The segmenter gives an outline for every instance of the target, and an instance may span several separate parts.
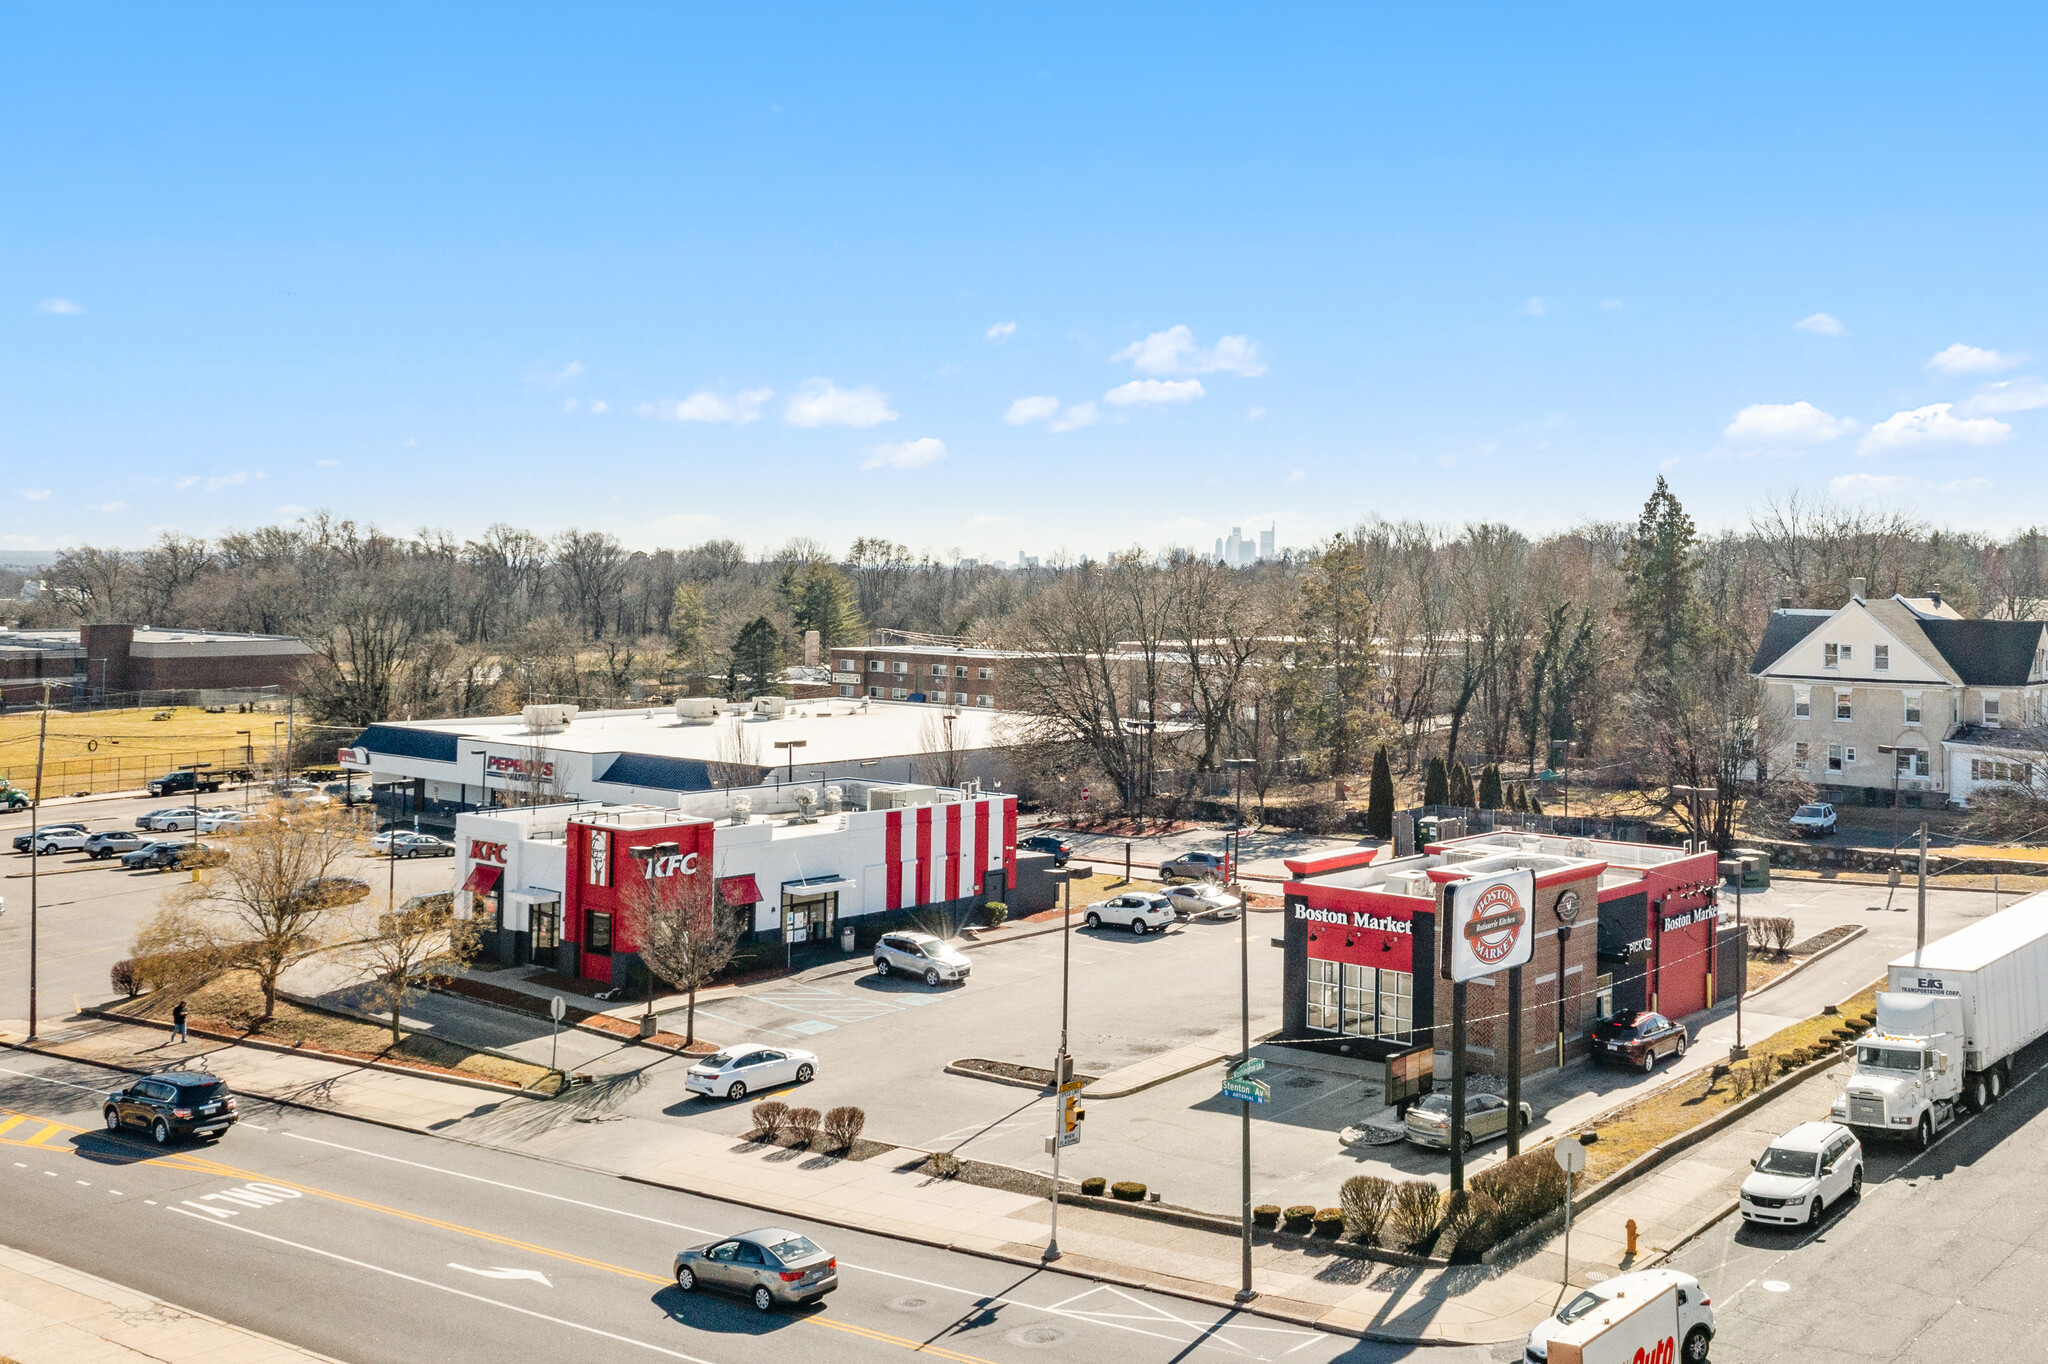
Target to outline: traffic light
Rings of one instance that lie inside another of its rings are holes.
[[[1070,1134],[1075,1132],[1078,1124],[1085,1119],[1085,1111],[1080,1107],[1079,1092],[1064,1095],[1063,1108],[1063,1132]]]

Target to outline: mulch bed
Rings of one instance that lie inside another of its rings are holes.
[[[747,1134],[745,1139],[751,1147],[762,1148],[772,1146],[787,1150],[807,1149],[820,1156],[863,1161],[900,1150],[894,1145],[857,1137],[850,1149],[832,1148],[822,1134],[817,1144],[808,1146],[792,1131],[783,1131],[771,1142],[757,1132]]]
[[[959,1158],[957,1174],[945,1175],[932,1166],[932,1156],[926,1156],[899,1167],[903,1172],[924,1174],[936,1178],[952,1178],[958,1182],[1040,1198],[1050,1199],[1053,1186],[1051,1176],[1007,1166]],[[1079,1182],[1062,1178],[1061,1183],[1062,1193],[1078,1195]]]
[[[965,1058],[953,1063],[957,1069],[1026,1083],[1049,1089],[1053,1083],[1053,1073],[1050,1069],[978,1058]],[[1076,1073],[1073,1078],[1091,1084],[1101,1077]]]
[[[1859,925],[1839,925],[1788,947],[1787,954],[1793,957],[1810,956],[1857,932]]]
[[[520,1086],[477,1074],[385,1054],[373,1053],[270,1036],[259,1029],[246,1029],[227,1019],[187,1015],[188,1036],[230,1043],[253,1041],[319,1058],[362,1063],[373,1062],[399,1069],[452,1078],[517,1092]],[[89,1014],[171,1031],[172,1025],[156,1020],[109,1010],[104,1011],[88,1010]]]

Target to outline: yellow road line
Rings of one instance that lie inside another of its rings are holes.
[[[62,1131],[66,1130],[63,1125],[53,1122],[46,1125],[34,1136],[30,1138],[24,1144],[34,1146],[43,1146],[52,1137],[57,1135]],[[84,1130],[75,1128],[68,1130],[75,1131]]]
[[[194,1152],[174,1152],[142,1162],[184,1172],[214,1175],[224,1178],[273,1184],[334,1202],[548,1258],[571,1263],[642,1282],[666,1285],[672,1281],[668,1275],[654,1274],[487,1231],[233,1166]],[[992,1364],[979,1357],[818,1315],[807,1315],[794,1320],[965,1364]],[[83,1132],[90,1130],[50,1121],[31,1143],[6,1142],[1,1144],[37,1144],[58,1131]]]
[[[4,1134],[15,1126],[26,1120],[25,1115],[17,1114],[12,1114],[0,1119],[0,1134]]]

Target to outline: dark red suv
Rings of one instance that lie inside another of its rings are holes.
[[[1661,1056],[1682,1057],[1690,1040],[1684,1026],[1655,1012],[1627,1010],[1596,1023],[1592,1030],[1592,1055],[1595,1060],[1622,1063],[1650,1072]]]

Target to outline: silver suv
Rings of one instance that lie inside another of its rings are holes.
[[[873,960],[878,974],[885,976],[897,972],[920,978],[929,986],[936,986],[945,981],[964,982],[971,972],[971,964],[964,954],[937,937],[926,933],[902,931],[884,934],[876,943]]]
[[[1226,868],[1226,860],[1222,854],[1196,851],[1185,853],[1162,864],[1160,868],[1160,876],[1163,881],[1179,877],[1203,880],[1219,880],[1223,878]]]

